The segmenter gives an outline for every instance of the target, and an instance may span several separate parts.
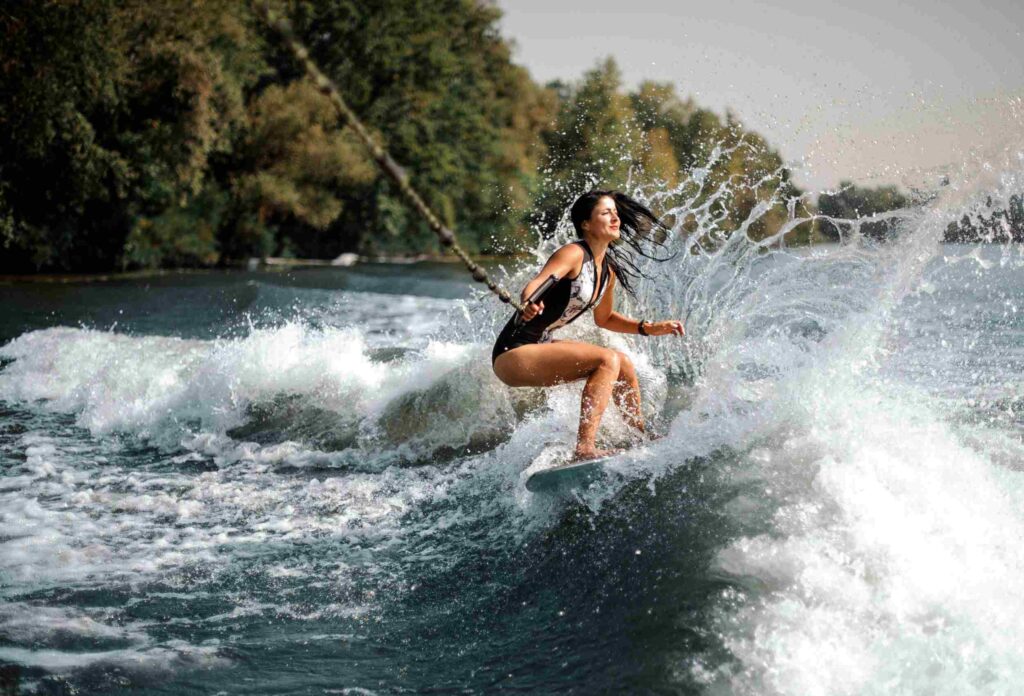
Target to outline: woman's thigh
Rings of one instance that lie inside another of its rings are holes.
[[[586,343],[560,340],[555,342],[520,346],[500,355],[494,363],[494,372],[502,381],[510,386],[550,386],[586,378],[602,365],[608,365],[618,371],[618,356],[615,351]]]

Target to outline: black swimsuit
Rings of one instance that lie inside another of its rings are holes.
[[[609,267],[606,259],[599,282],[596,277],[596,262],[588,245],[582,240],[573,243],[580,245],[584,251],[585,256],[580,273],[574,278],[561,278],[544,296],[545,312],[517,326],[516,322],[517,312],[512,316],[498,336],[492,352],[492,362],[504,352],[524,345],[549,342],[551,332],[570,323],[600,302],[608,283]]]

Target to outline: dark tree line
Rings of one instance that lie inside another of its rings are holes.
[[[1024,198],[1020,195],[1011,195],[1006,209],[993,211],[987,215],[982,214],[974,216],[964,215],[960,220],[949,225],[945,234],[945,241],[951,242],[970,243],[986,242],[991,243],[1024,242]],[[986,208],[992,209],[992,201],[988,200]]]
[[[823,216],[818,222],[820,234],[828,240],[839,241],[855,230],[864,236],[874,239],[884,239],[897,233],[899,229],[898,220],[884,216],[884,213],[906,207],[910,203],[909,199],[894,186],[881,186],[876,188],[858,187],[847,181],[842,181],[836,193],[821,193],[817,201],[819,215]]]
[[[400,201],[321,97],[253,14],[248,4],[229,0],[12,0],[0,8],[0,252],[0,272],[19,272],[221,265],[255,256],[332,257],[342,252],[397,254],[439,251],[434,238]],[[710,213],[724,234],[740,228],[755,208],[761,211],[745,233],[757,239],[772,234],[790,219],[784,199],[799,195],[778,153],[731,115],[720,116],[678,95],[670,84],[645,83],[630,93],[610,59],[572,83],[537,84],[511,60],[511,47],[498,31],[499,10],[482,0],[292,0],[280,3],[319,64],[337,81],[349,103],[469,249],[477,253],[516,254],[535,233],[549,230],[571,198],[592,183],[620,188],[627,180],[677,186],[692,168],[708,166],[706,191],[729,191],[713,199]],[[836,217],[860,216],[904,205],[898,191],[849,188],[820,200],[821,211]],[[814,234],[811,224],[790,231],[788,241],[805,241]]]
[[[855,230],[866,237],[878,240],[890,239],[900,233],[900,217],[885,214],[912,205],[912,200],[894,186],[882,186],[874,188],[858,187],[844,180],[836,193],[821,194],[818,198],[818,212],[822,217],[818,221],[818,231],[824,238],[835,241],[843,239]],[[966,215],[948,225],[943,237],[943,242],[972,243],[1003,243],[1024,241],[1024,197],[1012,194],[1005,209],[998,209],[989,198],[984,209],[990,212]]]
[[[0,93],[0,235],[3,270],[66,269],[74,270],[215,264],[248,257],[272,255],[331,256],[343,251],[394,252],[429,249],[434,242],[401,205],[323,99],[284,56],[245,3],[222,0],[70,0],[61,2],[17,0],[0,9]],[[286,8],[326,69],[340,82],[351,104],[412,174],[433,205],[479,249],[517,230],[507,211],[529,202],[540,157],[539,133],[555,109],[553,97],[510,61],[509,47],[495,29],[498,11],[470,0],[364,2],[337,0],[330,2],[292,2]]]

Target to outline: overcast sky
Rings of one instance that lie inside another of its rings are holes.
[[[932,179],[945,165],[1005,144],[1008,139],[1024,140],[1024,0],[983,0],[980,4],[942,0],[795,0],[791,2],[759,2],[755,0],[714,0],[696,3],[661,0],[497,0],[504,13],[502,33],[516,43],[515,59],[542,83],[558,78],[573,82],[605,56],[615,57],[630,88],[645,79],[674,82],[681,94],[721,113],[729,106],[745,125],[763,134],[797,169],[797,183],[816,189],[834,186],[841,176],[870,184],[898,181],[914,184]]]

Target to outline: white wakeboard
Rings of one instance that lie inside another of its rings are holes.
[[[577,461],[571,460],[572,450],[560,446],[543,451],[534,462],[539,466],[529,473],[525,486],[530,492],[555,492],[585,487],[602,476],[604,472],[603,465],[625,453],[619,452],[607,456]]]

